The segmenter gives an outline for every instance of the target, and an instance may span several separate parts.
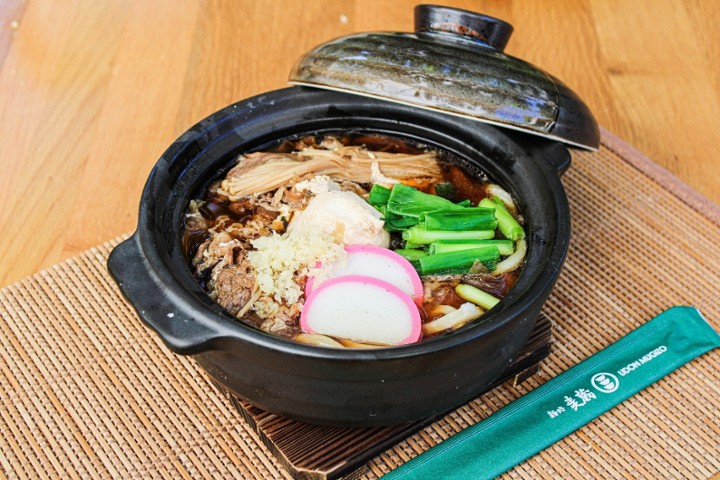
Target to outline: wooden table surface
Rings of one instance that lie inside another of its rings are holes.
[[[187,128],[219,108],[252,95],[286,86],[287,75],[295,60],[313,46],[343,34],[377,30],[412,31],[412,0],[227,0],[0,0],[0,243],[0,287],[135,228],[138,198],[149,171],[167,146]],[[720,203],[720,99],[720,3],[715,0],[567,0],[457,1],[437,3],[478,11],[510,21],[516,29],[505,52],[539,66],[563,80],[588,103],[600,123],[714,201]]]

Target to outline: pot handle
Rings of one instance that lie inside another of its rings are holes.
[[[545,143],[540,149],[541,154],[549,164],[555,168],[559,176],[562,176],[569,168],[572,162],[572,157],[570,152],[566,146],[561,143],[553,141]]]
[[[107,261],[108,270],[117,283],[122,293],[135,309],[140,319],[158,334],[166,345],[176,353],[185,355],[197,353],[208,349],[210,342],[219,336],[217,332],[193,318],[187,312],[186,301],[178,296],[172,294],[162,286],[160,279],[150,265],[144,254],[136,233],[113,249]]]

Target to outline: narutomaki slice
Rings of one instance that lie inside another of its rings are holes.
[[[421,321],[418,309],[411,297],[392,284],[372,277],[357,275],[347,275],[328,280],[313,290],[306,300],[300,319],[300,327],[306,333],[327,335],[332,337],[379,344],[400,345],[419,341],[421,334]]]
[[[389,249],[371,245],[349,245],[344,248],[348,254],[344,259],[337,263],[326,267],[320,276],[323,280],[319,282],[319,278],[309,277],[304,293],[308,296],[325,281],[334,278],[350,275],[361,275],[376,278],[394,285],[411,297],[419,306],[423,302],[423,287],[422,282],[417,272],[407,259]]]

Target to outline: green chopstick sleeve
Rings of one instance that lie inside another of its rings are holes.
[[[629,333],[614,343],[499,410],[484,420],[464,430],[399,467],[383,477],[387,480],[406,479],[420,480],[485,479],[494,478],[593,420],[623,401],[695,358],[720,345],[720,336],[693,307],[680,306],[669,309]]]

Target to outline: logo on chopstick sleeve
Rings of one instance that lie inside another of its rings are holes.
[[[594,376],[591,379],[591,383],[594,388],[598,391],[602,393],[611,393],[617,390],[619,386],[619,380],[615,375],[605,372],[594,374]]]

